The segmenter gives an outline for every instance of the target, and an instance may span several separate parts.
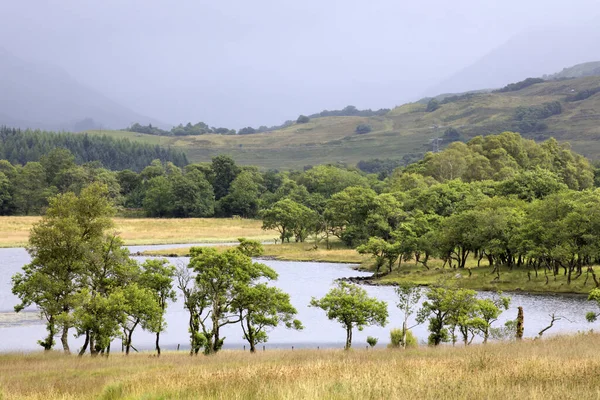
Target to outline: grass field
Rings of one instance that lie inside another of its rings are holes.
[[[4,400],[105,399],[328,399],[544,399],[596,399],[600,397],[600,388],[597,381],[600,371],[600,360],[596,350],[600,345],[600,335],[588,334],[568,337],[556,337],[543,340],[458,347],[422,348],[406,350],[327,350],[265,351],[253,355],[239,351],[224,351],[214,356],[190,357],[183,353],[166,353],[159,358],[146,354],[124,356],[115,353],[107,359],[35,353],[27,355],[11,354],[0,355],[0,398]]]
[[[122,131],[90,131],[89,134],[104,134],[114,137],[126,137],[132,140],[156,145],[167,146],[184,150],[192,162],[208,161],[217,154],[229,154],[240,164],[258,165],[263,168],[297,169],[307,165],[341,162],[354,166],[358,161],[376,158],[401,159],[404,155],[423,153],[432,149],[430,142],[432,138],[440,137],[448,127],[456,128],[468,137],[483,134],[499,133],[511,128],[511,119],[517,106],[533,106],[552,101],[562,101],[563,113],[544,120],[549,128],[536,136],[540,139],[551,137],[570,142],[575,150],[592,159],[600,159],[600,93],[585,100],[576,102],[564,102],[565,98],[581,90],[600,87],[600,76],[568,80],[537,84],[516,92],[500,93],[481,93],[472,97],[442,105],[439,109],[433,112],[425,112],[426,105],[418,103],[409,103],[395,108],[385,116],[371,117],[332,117],[316,118],[305,124],[296,124],[280,130],[266,133],[247,135],[209,135],[178,137],[162,137]],[[372,132],[361,135],[355,133],[356,125],[363,123],[372,125]]]
[[[163,244],[174,244],[218,242],[228,242],[235,241],[241,237],[263,241],[268,241],[278,237],[278,233],[274,231],[265,231],[261,229],[262,222],[258,220],[240,219],[218,219],[214,218],[198,219],[133,219],[115,218],[116,230],[128,245]],[[0,247],[21,247],[27,244],[30,229],[35,222],[39,221],[41,217],[0,217]]]

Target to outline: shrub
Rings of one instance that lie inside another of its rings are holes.
[[[545,80],[540,78],[528,78],[524,80],[519,82],[509,84],[501,89],[494,91],[497,92],[502,93],[516,91],[523,89],[532,85],[545,82]]]
[[[310,121],[310,118],[304,115],[300,115],[297,120],[296,122],[299,124],[309,123],[308,122]]]
[[[435,99],[431,99],[428,103],[426,108],[426,112],[432,112],[440,108],[440,106],[439,102]]]
[[[356,127],[355,132],[358,134],[364,134],[368,133],[372,131],[372,127],[370,125],[366,124],[360,124]]]
[[[373,337],[369,336],[368,336],[366,340],[368,344],[371,348],[375,347],[378,342],[378,338]]]
[[[388,347],[393,348],[398,348],[403,347],[402,339],[403,335],[403,330],[399,328],[395,328],[390,331],[390,336],[391,342]],[[418,340],[413,334],[411,330],[407,330],[406,335],[406,348],[414,347],[418,347]]]

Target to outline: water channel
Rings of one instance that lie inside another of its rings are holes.
[[[352,269],[351,265],[343,264],[303,262],[288,262],[267,260],[263,262],[278,272],[280,278],[274,284],[290,294],[292,302],[299,312],[298,317],[306,328],[302,331],[291,331],[281,327],[269,332],[269,341],[266,345],[267,349],[282,348],[307,348],[343,347],[345,333],[341,326],[327,319],[323,310],[307,307],[311,297],[322,297],[337,278],[368,275]],[[28,351],[41,349],[36,341],[45,336],[46,330],[33,307],[15,315],[13,308],[19,301],[11,292],[11,277],[29,261],[29,256],[23,248],[0,249],[0,352]],[[581,295],[549,295],[519,293],[510,295],[512,300],[510,309],[503,313],[496,326],[500,326],[506,320],[516,318],[518,305],[523,307],[525,316],[525,336],[532,337],[550,322],[549,314],[554,313],[567,318],[557,322],[548,334],[571,333],[590,330],[595,326],[586,322],[585,315],[587,311],[596,311],[596,307]],[[379,337],[379,346],[385,346],[389,341],[389,329],[401,326],[402,313],[395,307],[395,295],[392,287],[364,286],[370,295],[388,302],[390,317],[387,327],[369,327],[361,332],[355,332],[353,340],[356,347],[365,346],[367,336]],[[187,316],[180,297],[177,303],[170,304],[166,315],[167,331],[161,335],[162,346],[166,349],[176,349],[179,344],[182,350],[188,348]],[[229,325],[224,328],[225,348],[241,349],[245,345],[240,328],[236,325]],[[133,343],[139,349],[152,349],[154,337],[150,334],[139,329],[134,335]],[[169,245],[165,246],[130,246],[132,252],[164,248],[186,247],[190,245]],[[426,324],[412,329],[419,340],[424,341],[428,336]],[[82,344],[81,338],[71,337],[71,349],[75,349]],[[171,262],[176,265],[188,263],[188,258],[170,258]],[[142,262],[144,257],[134,257]],[[487,292],[479,296],[489,296]]]

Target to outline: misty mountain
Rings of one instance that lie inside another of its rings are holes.
[[[528,77],[539,77],[561,71],[565,66],[583,63],[600,59],[600,28],[600,20],[596,20],[590,23],[567,27],[555,27],[525,32],[515,36],[501,46],[490,52],[484,57],[438,84],[428,89],[425,95],[434,96],[440,93],[449,93],[462,92],[478,89],[503,87],[508,83],[522,80]]]
[[[53,66],[21,59],[0,48],[0,124],[15,127],[60,130],[80,130],[98,128],[122,128],[134,122],[143,122],[166,127],[165,124],[137,113],[111,100],[100,93],[79,83],[63,70]]]

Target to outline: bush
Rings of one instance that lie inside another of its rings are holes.
[[[297,120],[296,122],[299,124],[309,123],[308,122],[310,121],[310,118],[304,115],[300,115]]]
[[[545,80],[540,78],[528,78],[524,80],[519,82],[509,84],[501,89],[494,91],[497,92],[502,93],[516,91],[523,89],[532,85],[545,82]]]
[[[402,339],[403,335],[403,330],[399,328],[395,328],[390,331],[390,336],[391,342],[388,347],[393,348],[398,348],[403,347]],[[413,334],[411,330],[406,331],[406,348],[414,347],[418,347],[418,342],[416,338]]]
[[[368,133],[372,131],[372,127],[370,125],[366,124],[360,124],[356,127],[355,132],[358,134],[364,134]]]
[[[371,348],[375,347],[379,339],[374,337],[368,336],[366,340],[368,344]]]
[[[426,112],[431,112],[435,111],[440,108],[440,106],[439,102],[435,99],[431,99],[428,103],[426,108]]]

